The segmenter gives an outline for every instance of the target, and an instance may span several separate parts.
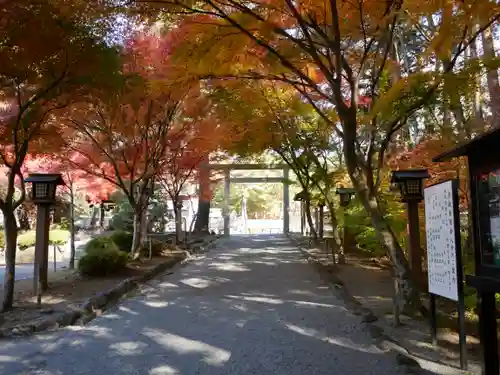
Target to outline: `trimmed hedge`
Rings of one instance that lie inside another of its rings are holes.
[[[36,240],[36,231],[29,231],[19,234],[17,241],[18,249],[23,250],[35,246]],[[60,229],[54,229],[49,232],[49,245],[62,245],[66,243],[69,239],[69,231]]]
[[[120,250],[111,237],[98,237],[100,238],[95,238],[88,242],[85,248],[85,254],[80,259],[78,265],[79,272],[83,275],[88,276],[109,276],[118,273],[123,270],[126,266],[128,258],[127,254]]]

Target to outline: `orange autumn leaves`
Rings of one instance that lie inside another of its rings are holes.
[[[199,81],[192,79],[188,79],[177,71],[172,63],[172,47],[168,38],[149,33],[137,35],[127,42],[124,56],[123,83],[118,90],[93,97],[89,100],[71,108],[65,119],[69,133],[67,149],[80,153],[85,162],[79,165],[83,169],[93,174],[106,179],[123,189],[128,189],[128,183],[136,184],[142,181],[147,181],[165,172],[165,167],[174,162],[181,168],[194,168],[193,161],[199,159],[195,155],[208,154],[217,147],[218,134],[217,127],[211,119],[207,110],[206,100],[201,94]],[[183,156],[182,160],[178,158],[180,149]]]

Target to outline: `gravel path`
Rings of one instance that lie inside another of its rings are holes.
[[[406,374],[405,370],[397,364],[393,354],[383,352],[375,347],[359,318],[349,313],[342,302],[336,299],[294,247],[286,239],[275,236],[255,236],[251,237],[234,237],[220,241],[217,249],[143,288],[142,293],[124,302],[117,308],[96,319],[86,327],[68,328],[57,332],[9,342],[0,341],[0,374],[76,375],[80,374],[107,375],[133,374],[156,375],[248,375],[252,374],[301,375],[331,375]]]

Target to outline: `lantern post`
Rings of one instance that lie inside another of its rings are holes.
[[[47,281],[48,257],[49,230],[50,226],[50,207],[56,203],[56,190],[58,185],[64,185],[61,174],[30,174],[24,181],[32,184],[32,188],[30,194],[32,200],[37,206],[36,236],[35,251],[34,278],[33,277],[34,287],[34,293],[37,297],[37,304],[41,304],[41,294],[48,288]]]
[[[318,223],[318,236],[321,240],[324,236],[324,208],[326,204],[324,199],[321,199],[318,203],[319,212]]]

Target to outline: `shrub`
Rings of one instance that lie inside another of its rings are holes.
[[[113,232],[110,237],[120,250],[127,253],[130,252],[132,246],[133,240],[133,234],[129,232],[120,230]]]
[[[128,255],[119,250],[117,246],[110,237],[93,238],[85,247],[85,254],[80,259],[78,265],[79,272],[83,275],[90,276],[107,276],[115,274],[124,269],[127,263]]]
[[[100,237],[94,238],[88,242],[85,246],[85,253],[88,254],[92,254],[94,253],[108,250],[113,251],[119,251],[119,249],[115,243],[110,236]]]
[[[5,247],[5,233],[3,229],[1,229],[0,232],[0,249],[4,249]]]

